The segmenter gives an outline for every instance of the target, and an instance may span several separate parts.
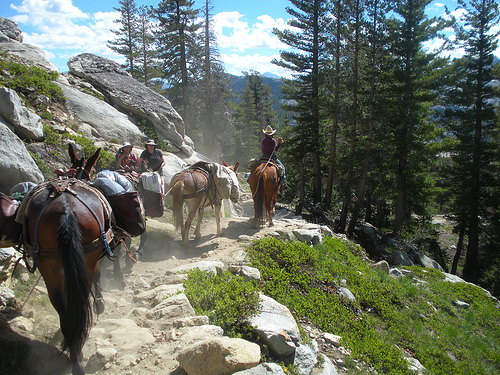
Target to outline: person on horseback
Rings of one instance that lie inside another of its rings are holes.
[[[127,172],[135,170],[138,160],[136,155],[132,151],[132,145],[128,142],[124,142],[122,147],[118,151],[116,159],[116,169],[122,169]]]
[[[152,138],[145,143],[146,149],[141,153],[138,164],[142,170],[151,170],[159,173],[159,175],[163,177],[163,171],[162,169],[165,164],[165,161],[162,152],[156,148],[156,144]]]
[[[262,157],[272,160],[278,167],[278,169],[281,169],[280,186],[281,190],[285,190],[287,188],[285,172],[285,167],[277,157],[277,153],[282,143],[282,139],[280,136],[277,141],[273,136],[277,130],[272,129],[272,127],[268,125],[265,129],[262,130],[265,136],[261,143],[261,147]]]

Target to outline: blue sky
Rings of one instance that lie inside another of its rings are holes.
[[[42,49],[61,72],[69,70],[66,64],[70,57],[84,52],[96,54],[123,63],[123,58],[110,50],[106,46],[107,41],[116,37],[109,29],[118,29],[119,25],[113,22],[119,15],[112,7],[119,7],[118,0],[0,0],[0,16],[16,21],[23,32],[24,43],[32,44]],[[245,1],[223,0],[212,0],[214,22],[221,57],[227,72],[238,75],[243,71],[255,70],[261,73],[269,72],[281,76],[289,76],[289,72],[270,63],[273,58],[279,58],[279,51],[287,48],[271,33],[274,27],[282,29],[286,27],[286,21],[290,18],[284,9],[291,4],[288,0],[257,0]],[[436,0],[428,7],[429,15],[439,15],[443,13],[445,3],[453,11],[456,6],[456,0]],[[160,0],[136,0],[137,5],[157,5]],[[205,4],[205,0],[195,0],[197,9]],[[461,51],[453,51],[452,56],[459,56]]]

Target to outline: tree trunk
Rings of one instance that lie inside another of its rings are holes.
[[[458,239],[456,252],[452,263],[451,274],[456,275],[459,261],[462,252],[464,240],[466,225],[465,219],[461,221],[459,231],[459,237]]]

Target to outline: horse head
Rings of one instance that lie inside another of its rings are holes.
[[[75,179],[90,180],[94,172],[94,167],[99,157],[100,152],[101,148],[97,149],[91,157],[87,159],[78,157],[72,143],[68,143],[68,148],[70,159],[72,165],[71,169],[75,169]]]
[[[239,199],[240,192],[240,188],[239,183],[237,176],[237,172],[239,167],[240,162],[236,162],[234,166],[229,166],[223,159],[223,166],[227,168],[226,169],[227,172],[230,177],[231,181],[230,198],[233,203],[237,203]]]

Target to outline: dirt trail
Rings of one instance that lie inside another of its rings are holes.
[[[182,246],[180,233],[176,232],[171,222],[172,213],[166,210],[164,217],[158,220],[148,219],[148,230],[149,236],[143,257],[130,268],[126,268],[124,255],[119,259],[124,272],[125,287],[117,283],[113,279],[113,263],[107,259],[101,264],[102,274],[102,286],[105,305],[105,312],[98,317],[84,348],[83,363],[88,373],[119,374],[184,374],[175,359],[183,343],[176,338],[183,332],[165,331],[161,325],[144,318],[151,307],[151,301],[137,301],[137,295],[151,289],[157,279],[163,277],[168,270],[178,266],[201,261],[221,261],[227,264],[241,264],[244,260],[244,249],[250,242],[239,236],[245,235],[252,239],[261,238],[278,227],[300,226],[299,220],[284,219],[291,218],[292,214],[284,210],[276,210],[275,227],[266,227],[256,230],[251,228],[251,219],[253,215],[253,204],[248,193],[242,200],[239,215],[221,219],[222,236],[215,236],[216,228],[215,219],[211,210],[206,210],[201,229],[201,240],[194,241],[194,224],[190,234],[190,243],[187,249]],[[56,342],[50,339],[59,326],[57,316],[46,298],[42,279],[31,298],[46,302],[44,308],[38,303],[26,306],[22,315],[32,317],[35,323],[33,333],[36,339],[45,342]],[[96,356],[97,349],[104,356],[114,354],[114,360],[107,362],[104,368],[95,373],[92,364],[101,361]]]

